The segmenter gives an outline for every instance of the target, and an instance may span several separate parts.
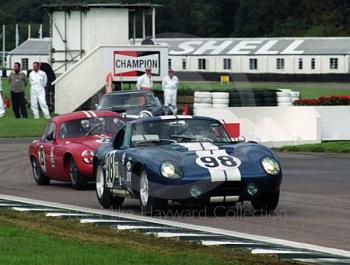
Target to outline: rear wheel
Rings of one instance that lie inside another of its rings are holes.
[[[106,209],[112,208],[110,207],[116,208],[120,207],[123,203],[125,198],[124,197],[120,197],[118,196],[114,197],[106,185],[105,176],[104,171],[101,165],[99,165],[96,171],[96,193],[99,203]]]
[[[161,211],[165,209],[167,205],[167,200],[156,198],[151,196],[152,192],[152,186],[145,170],[142,170],[140,174],[139,189],[139,197],[141,208],[142,213],[149,214],[151,214],[157,211]]]
[[[69,161],[69,167],[68,167],[72,185],[74,189],[79,190],[83,190],[86,186],[86,181],[83,175],[80,173],[76,163],[73,157],[71,157]]]
[[[260,210],[270,212],[276,209],[279,201],[280,191],[279,189],[278,191],[272,192],[268,192],[263,194],[255,199],[254,199],[251,201],[252,205],[255,210]]]
[[[49,178],[43,174],[42,170],[39,165],[39,164],[36,159],[37,158],[32,157],[31,160],[32,169],[33,173],[33,176],[35,180],[38,185],[48,185],[50,182],[50,178]]]

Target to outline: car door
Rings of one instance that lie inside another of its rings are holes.
[[[54,168],[52,161],[52,157],[54,146],[53,144],[56,138],[56,125],[54,122],[50,122],[48,125],[46,130],[38,147],[38,158],[40,166],[44,174],[50,177],[53,176]]]
[[[120,131],[115,139],[114,144],[114,150],[107,153],[105,158],[106,174],[106,182],[108,187],[115,187],[124,188],[126,183],[131,181],[131,171],[126,168],[130,168],[130,167],[126,160],[126,155],[127,151],[130,146],[131,129],[131,125],[129,125]]]

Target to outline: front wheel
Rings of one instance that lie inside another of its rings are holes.
[[[80,172],[75,161],[73,157],[71,157],[69,161],[69,173],[71,180],[72,185],[74,189],[78,190],[82,190],[85,189],[86,185],[86,181],[84,177]]]
[[[254,209],[256,210],[260,210],[270,212],[276,209],[279,201],[280,191],[279,189],[278,191],[272,192],[268,192],[261,195],[251,201],[251,203]]]
[[[120,197],[118,196],[114,197],[106,185],[105,176],[104,171],[101,165],[99,165],[96,171],[96,194],[99,202],[103,208],[107,209],[112,208],[110,207],[116,208],[120,207],[123,203],[125,198],[124,197]]]
[[[49,178],[43,174],[42,170],[39,165],[39,164],[36,159],[37,158],[33,158],[35,157],[31,158],[31,162],[33,174],[34,179],[38,185],[48,185],[50,182],[50,178]]]
[[[140,175],[139,188],[139,197],[141,208],[142,213],[149,214],[151,214],[157,211],[161,211],[165,209],[167,205],[167,200],[156,198],[151,196],[152,192],[152,188],[149,182],[149,180],[147,174],[145,170],[142,170]]]

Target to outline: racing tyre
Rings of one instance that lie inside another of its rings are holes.
[[[270,212],[276,209],[277,206],[279,201],[280,191],[279,189],[278,191],[265,193],[255,199],[252,200],[251,203],[254,209],[263,211]]]
[[[118,196],[114,197],[106,185],[105,176],[104,170],[103,169],[101,165],[99,165],[96,171],[96,193],[98,200],[100,204],[103,208],[108,209],[112,207],[115,209],[120,207],[123,203],[125,198],[124,197],[120,197]]]
[[[86,180],[85,180],[83,175],[80,173],[76,163],[73,157],[72,157],[69,159],[68,170],[71,180],[72,185],[74,189],[79,190],[83,190],[86,186]]]
[[[149,181],[147,174],[145,170],[142,170],[140,175],[139,186],[139,197],[141,208],[142,213],[149,215],[157,211],[161,213],[161,211],[165,209],[167,205],[167,200],[156,198],[151,196],[152,192],[152,186],[150,182]]]
[[[38,185],[48,185],[50,182],[50,178],[49,178],[43,174],[42,170],[39,165],[39,164],[36,159],[36,158],[33,157],[31,160],[31,162],[33,174],[34,179]]]

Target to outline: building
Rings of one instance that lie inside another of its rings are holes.
[[[204,39],[200,38],[168,39],[157,39],[158,42],[169,45],[169,66],[177,71],[186,72],[219,73],[254,74],[307,75],[346,74],[350,74],[350,38],[342,38],[246,38]]]
[[[32,68],[32,65],[34,61],[49,63],[49,47],[50,39],[48,38],[41,39],[35,38],[29,38],[21,44],[16,48],[9,52],[7,56],[7,67],[12,68],[14,63],[17,62],[21,63],[22,69],[27,70]]]

